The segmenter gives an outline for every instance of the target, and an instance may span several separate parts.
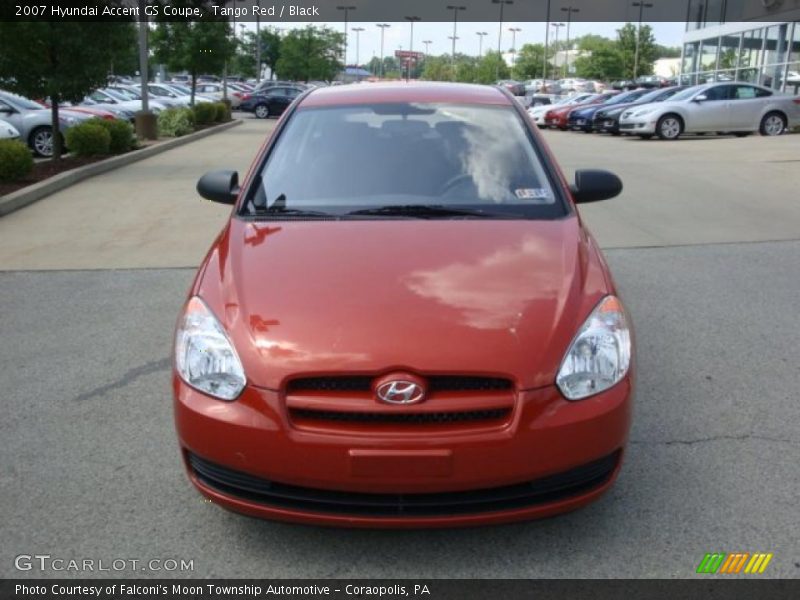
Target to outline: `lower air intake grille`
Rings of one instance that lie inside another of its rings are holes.
[[[429,516],[477,513],[521,508],[559,501],[595,489],[608,481],[617,464],[620,453],[616,452],[602,459],[561,473],[525,483],[495,488],[456,492],[412,494],[383,494],[334,491],[288,485],[258,478],[214,464],[192,454],[188,455],[189,463],[200,482],[225,494],[265,505],[311,512],[334,514],[390,516]]]

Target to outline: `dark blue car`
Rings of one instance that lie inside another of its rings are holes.
[[[297,96],[301,94],[304,90],[302,88],[294,86],[277,86],[267,88],[254,92],[250,95],[245,97],[239,106],[239,110],[254,113],[256,118],[265,119],[274,116],[280,116]]]
[[[639,98],[652,91],[648,89],[640,89],[621,93],[612,97],[600,104],[588,106],[571,112],[568,119],[568,129],[581,130],[587,133],[591,133],[594,128],[594,116],[597,111],[605,109],[618,104],[624,104],[634,102]]]

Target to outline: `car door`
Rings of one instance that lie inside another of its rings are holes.
[[[714,85],[695,96],[687,108],[687,118],[684,129],[688,132],[712,132],[729,130],[729,99],[734,86],[729,84]]]
[[[732,131],[752,131],[758,129],[760,123],[761,115],[764,106],[772,94],[768,91],[754,86],[743,84],[736,84],[730,103],[730,126]]]

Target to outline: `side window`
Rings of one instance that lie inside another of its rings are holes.
[[[705,93],[709,101],[716,101],[725,100],[729,98],[729,93],[732,86],[725,85],[721,86],[716,86],[708,89]]]
[[[755,91],[756,97],[760,98],[764,97],[768,97],[773,95],[773,92],[771,91],[759,88],[753,88]]]
[[[103,94],[98,91],[93,92],[90,96],[91,99],[97,102],[102,103],[107,101],[107,99]]]
[[[736,87],[734,99],[751,99],[756,97],[756,88],[749,86],[740,85]]]
[[[9,105],[2,100],[0,100],[0,112],[4,112],[9,113],[15,112],[10,105]]]
[[[287,94],[289,98],[293,98],[297,97],[300,93],[300,91],[296,89],[289,89]]]

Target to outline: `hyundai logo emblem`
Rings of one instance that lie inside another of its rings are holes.
[[[381,384],[377,387],[376,392],[379,399],[390,404],[413,404],[423,401],[425,394],[425,389],[420,385],[414,382],[405,380],[392,380]]]

